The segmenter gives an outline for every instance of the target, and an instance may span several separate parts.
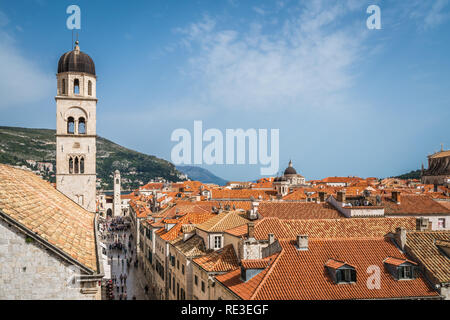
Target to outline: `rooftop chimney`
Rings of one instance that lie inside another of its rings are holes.
[[[396,227],[395,240],[397,244],[401,249],[403,251],[406,244],[407,235],[406,237],[407,232],[405,228],[401,227],[397,228]]]
[[[248,225],[248,238],[254,238],[254,224],[253,222],[249,222]]]
[[[340,202],[344,203],[346,200],[346,192],[344,191],[338,191],[337,194],[337,201]]]
[[[401,198],[401,194],[400,196],[401,192],[399,191],[392,191],[392,200],[398,204],[400,204]]]
[[[308,235],[298,235],[297,238],[297,246],[299,250],[308,250]]]
[[[269,233],[268,236],[269,241],[269,245],[273,243],[274,243],[275,239],[275,235],[273,233]]]

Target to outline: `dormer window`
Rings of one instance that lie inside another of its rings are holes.
[[[272,261],[269,259],[259,259],[257,260],[242,260],[241,263],[241,280],[245,282],[246,282],[254,277],[264,270],[270,263]]]
[[[347,283],[356,282],[356,270],[352,268],[344,268],[336,270],[336,275],[337,283]]]
[[[337,284],[355,283],[357,278],[356,274],[356,270],[355,266],[353,266],[345,262],[333,259],[329,259],[325,264],[325,268],[326,267],[333,281]]]
[[[418,271],[417,268],[417,263],[407,259],[400,258],[388,257],[383,261],[387,269],[395,279],[400,280],[405,280],[416,279]]]

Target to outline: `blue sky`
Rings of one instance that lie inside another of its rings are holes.
[[[450,1],[378,1],[374,0],[318,1],[206,1],[71,1],[0,1],[0,125],[46,128],[55,128],[55,74],[59,57],[71,48],[71,32],[66,27],[66,6],[77,3],[81,9],[80,48],[95,60],[98,78],[97,134],[127,147],[170,160],[171,149],[176,143],[169,141],[172,130],[184,127],[192,132],[194,120],[202,120],[204,129],[251,128],[280,129],[280,171],[292,159],[297,170],[308,179],[349,175],[386,177],[419,168],[428,154],[438,150],[441,143],[450,147]],[[224,178],[232,180],[256,179],[261,165],[214,165],[204,167]],[[382,30],[367,30],[367,7],[372,4],[380,5]]]

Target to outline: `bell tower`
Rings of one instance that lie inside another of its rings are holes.
[[[122,215],[121,210],[121,180],[120,173],[117,169],[114,173],[114,186],[113,205],[113,209],[114,213],[112,214],[116,217]]]
[[[61,192],[87,210],[92,212],[96,212],[96,107],[97,103],[96,92],[96,76],[94,62],[88,55],[80,51],[78,40],[76,41],[74,50],[68,52],[62,55],[58,64],[56,106],[56,187]]]

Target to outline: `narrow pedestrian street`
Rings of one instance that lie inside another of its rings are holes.
[[[105,243],[107,248],[107,254],[111,268],[111,276],[114,300],[148,300],[149,298],[145,293],[143,279],[142,269],[137,266],[136,259],[136,251],[135,240],[132,236],[125,219],[113,219],[107,220],[105,231],[106,239]]]

